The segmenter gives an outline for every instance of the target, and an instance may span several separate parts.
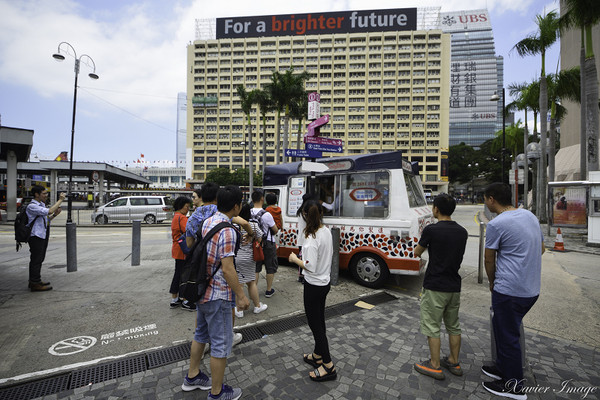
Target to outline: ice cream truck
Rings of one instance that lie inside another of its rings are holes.
[[[381,287],[390,274],[403,275],[418,275],[424,271],[426,260],[415,257],[414,251],[424,227],[433,222],[432,212],[427,204],[416,165],[402,158],[402,152],[388,152],[384,153],[316,159],[316,163],[326,166],[326,171],[317,173],[304,171],[302,162],[294,162],[266,167],[263,179],[265,193],[272,192],[278,195],[279,205],[282,209],[283,227],[279,235],[278,257],[287,258],[292,251],[298,252],[297,239],[299,234],[297,213],[304,195],[310,191],[311,195],[320,200],[324,207],[324,223],[330,228],[340,228],[339,261],[340,269],[349,268],[353,276],[360,284],[370,287]]]

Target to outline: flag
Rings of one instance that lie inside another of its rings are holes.
[[[56,157],[55,161],[68,161],[68,152],[64,151],[63,151]]]

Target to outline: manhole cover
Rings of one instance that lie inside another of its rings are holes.
[[[53,265],[48,267],[48,268],[53,269],[67,268],[66,267],[68,266],[65,264],[60,264],[58,265]]]

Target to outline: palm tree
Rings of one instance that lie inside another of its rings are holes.
[[[267,143],[266,120],[266,114],[274,110],[274,107],[268,91],[256,89],[254,97],[254,102],[258,105],[261,116],[263,126],[262,149],[262,172],[264,177],[264,173],[266,166],[266,155]]]
[[[294,119],[298,120],[297,143],[296,148],[300,149],[302,141],[302,132],[303,124],[304,120],[308,118],[308,92],[305,91],[303,96],[299,97],[295,102],[291,104],[290,111],[290,116]]]
[[[525,131],[522,126],[522,122],[519,118],[516,123],[511,124],[511,126],[505,128],[505,140],[506,144],[505,148],[510,151],[513,162],[517,155],[523,152],[523,148],[524,142],[523,138]],[[496,134],[496,138],[493,139],[491,146],[491,151],[495,153],[500,152],[502,148],[502,137],[503,131],[499,130]]]
[[[253,160],[254,156],[252,134],[252,127],[250,114],[252,111],[253,102],[253,98],[255,94],[255,91],[248,92],[243,85],[239,85],[237,88],[238,97],[239,95],[241,102],[241,107],[243,112],[247,118],[248,139],[249,155],[249,162],[248,166],[249,172],[249,193],[253,193],[254,179],[254,171]]]
[[[537,15],[536,20],[538,31],[519,41],[513,48],[521,57],[540,54],[541,58],[540,93],[539,99],[541,140],[540,141],[542,158],[541,156],[541,185],[540,202],[541,206],[538,216],[541,222],[546,222],[547,218],[546,207],[546,142],[547,129],[548,96],[545,66],[546,51],[556,42],[559,36],[558,25],[558,17],[556,11],[550,11],[545,16]]]
[[[581,179],[586,179],[588,170],[599,170],[598,152],[599,130],[599,110],[597,106],[599,95],[598,78],[593,50],[592,33],[592,27],[600,22],[600,2],[596,0],[564,0],[566,10],[558,22],[562,31],[575,27],[581,29],[581,47],[580,66],[581,88],[581,146],[585,148],[587,142],[587,170],[584,157],[581,161]],[[586,153],[582,152],[582,156]]]
[[[580,76],[579,67],[575,67],[570,69],[561,71],[557,74],[551,74],[547,76],[548,86],[549,100],[551,104],[550,132],[548,168],[549,181],[554,181],[555,177],[555,163],[556,127],[556,123],[560,121],[566,113],[566,109],[559,104],[563,100],[570,100],[576,102],[580,102]]]
[[[280,155],[281,151],[280,144],[280,122],[281,112],[284,112],[284,129],[283,144],[284,150],[288,145],[288,130],[290,110],[290,105],[297,99],[304,94],[304,82],[309,78],[309,74],[304,71],[299,74],[294,75],[294,69],[290,68],[282,74],[277,71],[274,71],[270,82],[266,87],[270,94],[277,113],[277,126],[276,149],[276,163],[280,163]]]
[[[529,142],[529,135],[527,113],[529,108],[527,103],[528,89],[528,83],[513,84],[515,83],[509,85],[509,92],[512,97],[517,97],[517,100],[514,101],[507,105],[507,111],[522,110],[524,111],[524,117],[525,121],[524,125],[523,146],[523,153],[525,157],[525,163],[523,184],[525,193],[524,192],[523,200],[524,208],[528,208],[528,176],[529,174],[527,150],[527,145]]]

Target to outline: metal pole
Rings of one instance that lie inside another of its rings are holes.
[[[502,143],[501,164],[502,182],[507,184],[507,177],[505,167],[505,159],[506,145],[505,122],[505,90],[503,86],[502,91]]]
[[[524,168],[524,177],[523,182],[524,186],[523,197],[524,197],[523,202],[524,209],[528,209],[528,184],[529,164],[527,147],[528,143],[528,128],[526,128],[524,134],[524,153],[523,151],[525,161]]]
[[[131,266],[140,266],[140,259],[141,237],[141,220],[134,220],[132,224],[132,247]]]
[[[80,64],[80,60],[76,58],[74,72],[75,70],[74,91],[73,102],[72,125],[69,161],[69,178],[67,199],[68,203],[66,230],[67,263],[67,272],[72,272],[77,271],[76,237],[76,225],[72,220],[72,188],[73,166],[73,155],[76,113],[77,93],[78,76]]]
[[[483,279],[483,269],[484,261],[483,257],[484,253],[484,242],[485,240],[484,235],[485,229],[485,225],[481,220],[479,223],[479,252],[478,275],[478,283],[482,285]]]
[[[333,247],[332,262],[330,277],[330,281],[332,286],[337,286],[339,278],[339,261],[340,239],[340,228],[331,228],[332,240]]]

